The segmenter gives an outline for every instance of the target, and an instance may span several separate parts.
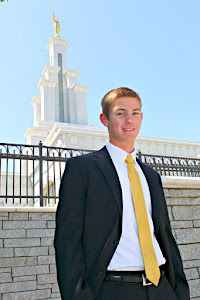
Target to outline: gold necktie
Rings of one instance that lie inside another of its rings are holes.
[[[139,176],[134,166],[134,161],[132,156],[128,155],[125,161],[127,164],[129,178],[131,189],[134,206],[135,213],[137,222],[139,237],[140,244],[143,257],[146,276],[146,278],[150,281],[157,287],[160,277],[160,271],[157,260],[152,241],[149,224],[147,215],[145,202],[141,184]]]

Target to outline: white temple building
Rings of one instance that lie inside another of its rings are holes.
[[[92,126],[88,126],[87,101],[87,94],[88,86],[78,84],[79,71],[71,70],[67,69],[66,47],[69,41],[57,37],[51,37],[48,43],[47,48],[49,52],[49,66],[44,66],[43,77],[39,79],[38,87],[41,95],[33,97],[32,102],[34,110],[34,126],[27,129],[25,136],[27,139],[27,144],[33,144],[37,145],[40,141],[47,146],[54,146],[72,148],[97,150],[104,146],[108,140],[108,136],[107,129],[102,129]],[[156,138],[144,136],[141,134],[137,137],[135,145],[137,150],[140,149],[141,153],[158,155],[177,156],[196,158],[200,155],[200,143]]]
[[[60,38],[57,33],[56,37],[51,37],[48,43],[47,48],[49,52],[49,65],[44,67],[43,75],[40,79],[38,85],[40,92],[40,96],[33,97],[32,102],[34,113],[34,126],[28,127],[25,134],[27,141],[27,150],[30,156],[29,161],[19,153],[21,160],[17,161],[13,158],[12,165],[16,164],[15,171],[15,178],[10,167],[7,166],[7,173],[2,173],[1,177],[0,192],[6,197],[0,199],[0,206],[39,206],[41,194],[44,196],[44,205],[50,206],[54,206],[58,197],[61,175],[64,170],[66,159],[63,158],[63,164],[46,159],[43,163],[39,164],[39,156],[32,157],[33,153],[28,145],[38,145],[40,140],[44,146],[85,150],[97,150],[103,147],[108,141],[108,137],[107,128],[103,129],[93,126],[88,126],[87,99],[87,93],[88,87],[78,83],[79,71],[71,70],[67,69],[66,47],[69,41]],[[140,150],[142,154],[178,157],[196,158],[200,158],[200,143],[156,138],[144,136],[140,133],[135,142],[136,151]],[[4,166],[6,169],[6,160],[4,160]],[[36,152],[40,151],[38,146]],[[46,201],[50,196],[50,201]],[[18,147],[15,151],[19,151]],[[42,171],[39,167],[42,166]]]

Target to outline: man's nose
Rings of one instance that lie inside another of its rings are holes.
[[[126,118],[126,122],[128,123],[132,123],[133,121],[133,115],[132,114],[128,114]]]

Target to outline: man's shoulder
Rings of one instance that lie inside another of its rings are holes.
[[[94,157],[100,157],[108,154],[106,147],[104,146],[103,148],[97,151],[90,152],[85,154],[73,157],[69,159],[68,158],[68,162],[73,163],[73,162],[82,163],[88,163],[93,160],[96,158]]]

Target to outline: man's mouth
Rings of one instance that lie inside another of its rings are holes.
[[[125,128],[122,130],[127,131],[131,131],[135,129],[133,128]]]

